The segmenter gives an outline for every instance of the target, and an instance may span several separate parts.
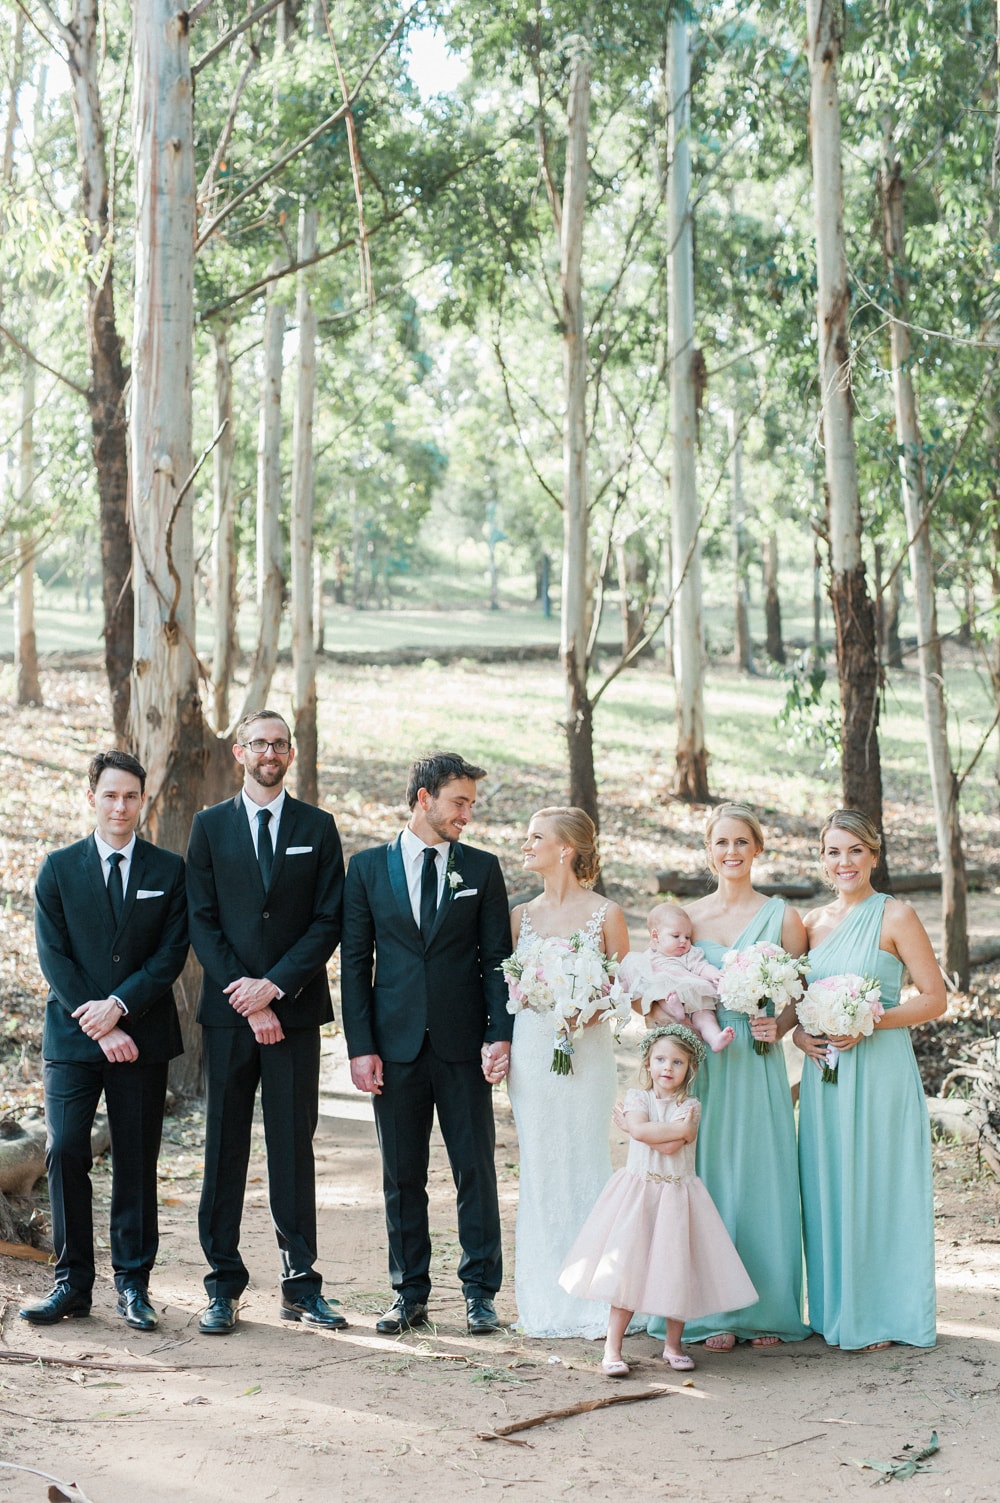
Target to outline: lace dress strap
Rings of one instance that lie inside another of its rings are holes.
[[[594,913],[580,932],[588,940],[594,943],[595,947],[600,948],[600,943],[604,921],[610,903],[606,900],[599,909]]]

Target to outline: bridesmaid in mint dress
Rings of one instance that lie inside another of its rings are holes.
[[[800,1097],[800,1160],[810,1325],[830,1344],[846,1350],[879,1350],[895,1342],[930,1348],[936,1340],[932,1173],[928,1111],[908,1029],[943,1014],[947,1007],[944,983],[925,929],[910,906],[873,890],[871,877],[879,858],[881,838],[867,817],[855,810],[837,810],[823,828],[821,842],[824,877],[838,894],[833,902],[807,914],[812,980],[851,972],[878,979],[885,1012],[870,1037],[831,1039],[840,1052],[837,1084],[823,1082],[821,1069],[805,1064]],[[827,1044],[796,1028],[794,1041],[819,1065]],[[909,972],[917,994],[899,1002],[904,969]]]
[[[711,1054],[700,1070],[693,1091],[702,1101],[702,1118],[697,1147],[697,1172],[709,1190],[760,1298],[753,1306],[717,1313],[685,1324],[684,1342],[704,1341],[709,1350],[728,1352],[741,1340],[760,1347],[804,1339],[811,1333],[802,1320],[802,1236],[794,1116],[783,1051],[778,1040],[796,1024],[794,1008],[788,1007],[780,1018],[748,1019],[719,1005],[718,1024],[734,1028],[737,1038],[723,1053]],[[719,967],[726,950],[746,948],[760,940],[779,943],[794,957],[806,951],[806,932],[798,913],[778,898],[767,899],[752,887],[752,863],[765,846],[757,815],[743,803],[718,805],[705,829],[708,862],[719,883],[715,892],[689,905],[694,940],[710,963]],[[655,1318],[648,1323],[649,1334],[662,1338],[665,1323]],[[754,1037],[773,1044],[763,1057],[752,1048]]]

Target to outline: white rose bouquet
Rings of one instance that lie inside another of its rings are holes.
[[[723,958],[719,987],[719,1000],[728,1009],[752,1018],[765,1017],[768,1004],[773,1002],[776,1013],[802,997],[804,989],[803,976],[808,967],[804,960],[791,957],[781,946],[761,940],[743,950],[729,950]],[[771,1045],[755,1038],[752,1044],[757,1055],[767,1055]]]
[[[509,988],[508,1012],[515,1014],[525,1008],[554,1015],[554,1048],[551,1071],[562,1076],[572,1073],[572,1040],[595,1015],[603,1021],[614,1019],[617,1032],[630,1017],[630,997],[617,981],[618,958],[602,954],[578,932],[568,938],[538,937],[501,963]]]
[[[880,985],[877,980],[851,973],[821,978],[810,984],[796,1009],[801,1026],[812,1036],[869,1037],[883,1014]],[[827,1049],[823,1069],[823,1082],[838,1083],[839,1051],[831,1044]]]

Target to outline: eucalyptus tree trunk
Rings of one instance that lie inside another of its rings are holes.
[[[201,805],[205,762],[204,730],[195,637],[192,459],[193,252],[195,213],[192,76],[189,68],[189,14],[173,0],[146,0],[134,9],[133,89],[136,228],[133,363],[131,387],[131,456],[135,610],[135,642],[130,717],[133,747],[147,770],[146,828],[157,844],[184,852],[193,816]],[[197,1094],[201,1086],[200,1039],[195,1017],[199,968],[190,961],[175,990],[186,1052],[171,1067],[171,1083],[181,1094]]]
[[[733,571],[734,631],[737,668],[750,673],[754,672],[749,617],[745,537],[745,507],[742,478],[742,440],[736,412],[732,409],[729,414],[729,432],[732,470],[731,537],[731,559]]]
[[[673,680],[675,676],[674,631],[674,611],[668,611],[663,622],[663,637],[665,672],[668,679]],[[673,571],[673,561],[672,531],[669,519],[667,519],[662,542],[662,575],[665,585],[664,593],[668,598],[672,587]]]
[[[765,646],[768,657],[774,662],[784,665],[786,657],[783,641],[779,585],[779,554],[777,529],[771,528],[765,538],[763,552],[763,570],[765,625]]]
[[[213,454],[212,594],[214,611],[213,649],[211,682],[214,730],[221,735],[229,728],[229,694],[237,648],[236,633],[236,576],[233,487],[232,483],[235,436],[233,417],[232,370],[228,344],[228,325],[220,320],[212,330],[215,353],[214,418],[215,430],[219,435]]]
[[[318,802],[316,661],[312,611],[314,479],[313,446],[317,320],[310,293],[309,271],[299,272],[297,294],[298,354],[297,385],[293,427],[292,494],[290,539],[291,565],[292,642],[294,686],[294,730],[296,746],[296,793],[299,798],[314,804]],[[318,220],[317,209],[300,209],[298,261],[307,262],[316,252]]]
[[[952,767],[948,738],[943,662],[936,612],[936,573],[928,518],[925,462],[912,374],[913,354],[907,317],[908,281],[905,267],[903,182],[900,163],[894,148],[891,121],[886,121],[879,181],[885,262],[893,290],[893,315],[890,321],[893,387],[902,496],[906,520],[917,632],[918,656],[928,760],[942,883],[942,925],[944,940],[943,966],[963,991],[968,987],[970,970],[967,925],[967,885],[959,812],[959,783]]]
[[[588,653],[591,613],[589,582],[589,510],[587,469],[586,392],[587,357],[583,313],[582,254],[588,167],[589,117],[591,77],[589,52],[582,45],[574,57],[570,74],[565,171],[560,220],[560,283],[562,292],[564,405],[563,442],[563,556],[560,649],[566,677],[567,697],[566,726],[570,781],[570,803],[585,810],[598,824],[598,806],[593,747],[593,708],[588,692]]]
[[[690,193],[690,33],[683,15],[676,12],[669,24],[669,131],[668,218],[670,303],[669,308],[669,351],[672,452],[672,580],[675,593],[672,634],[677,713],[677,737],[674,793],[684,800],[703,802],[709,798],[702,685],[704,670],[699,524],[695,454],[696,434],[696,396],[693,376],[694,332],[693,214]]]
[[[194,232],[193,92],[189,56],[188,15],[174,0],[149,0],[134,10],[135,303],[131,399],[135,620],[134,664],[131,697],[131,731],[136,751],[147,770],[146,824],[154,839],[175,851],[184,851],[193,814],[199,808],[204,748],[197,659],[195,653],[192,457],[193,238]]]
[[[314,546],[313,559],[313,615],[315,652],[317,657],[322,657],[325,651],[325,640],[324,563],[322,549]]]
[[[882,788],[878,734],[880,675],[873,606],[867,589],[861,546],[861,520],[854,439],[848,325],[849,292],[843,230],[843,198],[838,76],[845,20],[843,0],[806,0],[810,81],[810,127],[817,253],[817,310],[820,382],[831,566],[831,598],[835,617],[841,705],[841,775],[843,804],[862,811],[882,830]],[[885,885],[882,862],[876,885]]]
[[[885,636],[887,665],[892,668],[902,668],[904,664],[902,646],[899,627],[903,601],[903,588],[902,571],[897,568],[892,577],[888,590],[888,598],[885,606],[886,616]]]
[[[256,573],[258,620],[258,640],[245,696],[246,710],[264,707],[269,692],[277,657],[284,585],[280,520],[281,482],[281,391],[285,318],[283,302],[273,283],[268,290],[264,326],[257,465],[256,544]]]
[[[34,592],[36,549],[34,533],[27,520],[34,509],[34,417],[36,398],[36,366],[30,358],[24,358],[17,486],[19,510],[25,519],[25,530],[21,533],[18,544],[18,570],[14,598],[14,652],[17,704],[23,706],[42,704],[42,694],[39,677],[34,608]]]
[[[109,684],[114,731],[121,745],[125,743],[129,719],[134,623],[132,539],[129,530],[128,434],[125,396],[128,374],[122,358],[122,337],[117,329],[110,235],[107,153],[99,75],[105,40],[101,32],[98,0],[74,0],[70,23],[58,28],[68,50],[81,184],[81,208],[86,221],[87,249],[98,278],[86,277],[86,333],[90,376],[87,393],[99,503],[101,541],[105,668]]]

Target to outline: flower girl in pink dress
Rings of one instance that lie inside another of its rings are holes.
[[[732,1027],[720,1028],[716,1015],[720,970],[706,960],[702,950],[692,946],[692,921],[686,911],[676,904],[665,902],[655,905],[646,918],[651,942],[647,951],[630,951],[620,963],[617,979],[639,1005],[644,1016],[656,1002],[672,1018],[689,1026],[716,1054],[725,1049],[736,1037]]]
[[[632,1089],[614,1110],[613,1122],[631,1137],[626,1167],[616,1172],[600,1195],[564,1263],[558,1281],[571,1295],[611,1304],[602,1370],[609,1377],[627,1377],[629,1369],[622,1356],[622,1338],[635,1311],[666,1315],[666,1342],[662,1357],[676,1370],[693,1369],[693,1359],[680,1348],[684,1321],[722,1309],[741,1308],[756,1301],[757,1294],[703,1182],[695,1175],[695,1148],[701,1103],[688,1093],[699,1063],[705,1059],[705,1045],[689,1028],[673,1022],[649,1031],[642,1042],[641,1089]]]

